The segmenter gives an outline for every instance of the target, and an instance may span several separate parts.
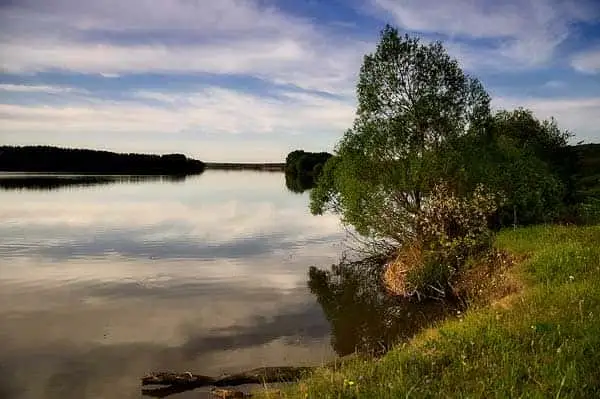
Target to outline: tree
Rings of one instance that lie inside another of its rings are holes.
[[[285,172],[295,175],[300,175],[302,174],[317,177],[326,161],[333,155],[326,152],[308,152],[301,150],[296,150],[289,153],[286,158]]]
[[[456,152],[444,154],[443,162],[449,175],[444,180],[455,182],[455,189],[463,195],[472,191],[481,182],[490,190],[502,193],[505,199],[503,207],[499,210],[497,222],[501,225],[526,224],[550,222],[557,218],[565,204],[572,202],[575,196],[574,170],[576,166],[575,154],[567,144],[570,133],[560,130],[553,119],[540,121],[528,110],[520,108],[512,111],[500,111],[494,114],[487,125],[485,134],[469,134],[462,137]]]
[[[353,127],[346,132],[336,148],[337,156],[326,163],[317,187],[311,194],[311,210],[316,214],[331,210],[340,214],[345,223],[353,225],[359,233],[367,237],[389,239],[401,243],[415,235],[415,217],[421,209],[423,198],[439,177],[447,173],[439,155],[451,151],[465,133],[482,131],[489,118],[489,98],[479,81],[464,74],[456,60],[449,57],[441,43],[421,44],[419,39],[400,35],[396,29],[388,25],[383,30],[375,52],[364,57],[357,86],[358,107]]]

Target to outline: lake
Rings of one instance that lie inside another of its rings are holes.
[[[139,377],[152,370],[172,370],[217,375],[262,366],[321,364],[337,356],[331,344],[331,327],[316,297],[307,286],[309,266],[329,267],[339,259],[345,234],[336,216],[311,216],[308,210],[308,195],[288,192],[282,173],[210,171],[183,179],[115,178],[62,176],[62,183],[48,183],[48,177],[3,174],[0,195],[0,398],[91,398],[140,397]],[[175,397],[200,397],[198,391]]]

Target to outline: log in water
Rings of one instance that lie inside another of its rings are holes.
[[[161,398],[202,387],[213,386],[212,395],[223,398],[240,398],[252,396],[250,394],[239,391],[219,388],[251,384],[257,384],[291,382],[299,380],[319,367],[303,367],[284,366],[280,367],[262,367],[239,373],[223,376],[218,378],[186,372],[153,372],[141,378],[142,386],[157,385],[163,386],[156,388],[142,388],[142,395]],[[329,368],[336,368],[348,360],[357,359],[357,355],[351,355],[335,360],[323,366]]]
[[[162,388],[147,389],[143,389],[142,393],[147,396],[158,397],[166,397],[178,393],[206,386],[225,387],[236,386],[248,384],[256,384],[290,382],[295,381],[301,378],[309,372],[315,369],[315,367],[297,367],[286,366],[282,367],[262,367],[240,373],[225,376],[218,378],[202,375],[193,374],[189,372],[178,373],[172,372],[155,372],[142,377],[142,386],[155,385],[162,385]],[[216,396],[229,398],[248,397],[249,394],[233,390],[215,389],[211,392]]]

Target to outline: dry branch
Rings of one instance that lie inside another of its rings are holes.
[[[141,381],[143,386],[154,385],[162,385],[162,388],[142,389],[142,393],[147,396],[163,398],[175,394],[201,387],[208,386],[222,387],[231,386],[237,386],[247,384],[257,384],[287,382],[295,381],[299,379],[308,372],[314,370],[316,367],[286,367],[262,367],[240,373],[224,376],[219,378],[215,378],[203,375],[199,375],[188,372],[179,373],[169,372],[157,372],[144,376]],[[214,390],[214,395],[222,395],[227,392],[231,397],[237,397],[231,395],[240,395],[239,391],[219,390]]]

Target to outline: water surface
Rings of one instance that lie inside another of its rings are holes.
[[[201,175],[180,180],[100,177],[96,180],[65,175],[61,185],[38,176],[27,188],[7,179],[25,177],[4,175],[0,188],[0,398],[91,398],[140,397],[139,377],[149,371],[169,369],[215,375],[261,366],[319,364],[335,356],[330,337],[330,325],[307,285],[309,265],[327,266],[338,261],[343,233],[336,216],[310,217],[307,208],[307,195],[287,192],[283,173],[208,171]],[[197,391],[177,397],[199,397]]]

